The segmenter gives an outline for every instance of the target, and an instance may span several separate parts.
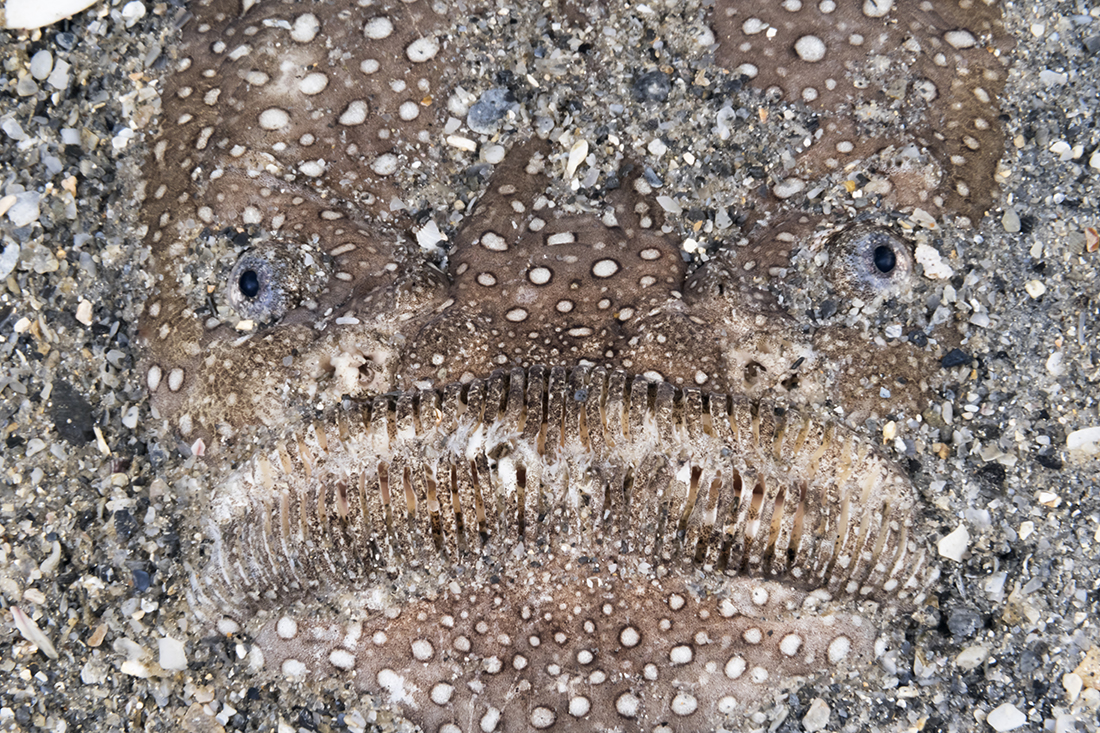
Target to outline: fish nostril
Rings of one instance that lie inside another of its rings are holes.
[[[878,271],[884,274],[888,274],[893,271],[896,265],[897,258],[893,250],[889,247],[885,245],[879,245],[873,252],[873,261],[875,266]]]
[[[259,294],[260,288],[260,283],[259,276],[255,270],[249,269],[242,272],[238,280],[238,286],[240,291],[246,298],[253,299]]]

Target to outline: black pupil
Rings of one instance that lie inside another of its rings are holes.
[[[246,297],[251,299],[256,297],[260,290],[260,282],[258,274],[253,270],[249,269],[240,274],[238,285],[241,293]]]
[[[873,253],[873,261],[876,268],[882,273],[886,274],[891,272],[896,267],[896,256],[893,250],[884,244],[876,247]]]

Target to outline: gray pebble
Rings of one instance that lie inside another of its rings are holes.
[[[1068,74],[1056,72],[1048,69],[1043,69],[1039,75],[1040,81],[1044,84],[1050,86],[1067,84],[1068,79]]]
[[[7,212],[7,216],[16,227],[26,226],[37,221],[40,215],[39,203],[40,197],[38,193],[30,191],[16,194],[16,201]]]
[[[947,623],[948,628],[953,636],[966,638],[974,636],[982,626],[983,622],[981,616],[976,612],[970,609],[964,608],[958,608],[950,611],[948,616]]]
[[[70,80],[69,70],[72,66],[63,60],[57,60],[52,71],[46,80],[49,85],[57,90],[63,90],[68,87]]]
[[[1091,54],[1095,54],[1100,53],[1100,35],[1094,35],[1085,39],[1083,43],[1086,50]]]
[[[5,279],[14,269],[18,261],[20,252],[20,245],[15,242],[8,242],[0,255],[0,280]]]
[[[30,73],[35,79],[40,81],[46,79],[50,74],[53,68],[54,61],[51,51],[43,49],[34,54],[30,63]]]
[[[642,102],[664,102],[667,98],[671,88],[671,84],[668,75],[660,71],[653,71],[636,77],[633,89],[635,100]]]
[[[26,139],[26,135],[19,123],[14,119],[9,118],[0,123],[0,131],[2,131],[10,138],[18,142]]]
[[[34,80],[30,74],[23,74],[18,80],[15,87],[16,94],[22,97],[32,96],[37,93],[38,87]]]
[[[492,134],[509,110],[518,109],[518,105],[515,98],[507,88],[493,88],[484,92],[475,104],[471,106],[467,117],[466,124],[472,131],[482,134]]]

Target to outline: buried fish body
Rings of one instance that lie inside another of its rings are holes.
[[[624,94],[642,115],[655,98],[676,94],[665,72],[622,72],[603,7],[515,17],[458,4],[410,2],[378,4],[196,3],[166,88],[163,133],[152,145],[144,209],[158,277],[142,318],[146,382],[159,415],[205,463],[201,546],[193,553],[192,607],[210,628],[251,638],[251,665],[291,680],[344,677],[429,731],[544,729],[580,721],[593,730],[708,729],[754,709],[765,691],[872,659],[880,624],[915,607],[938,574],[924,546],[916,493],[908,478],[850,427],[810,415],[833,398],[854,417],[918,411],[945,343],[876,345],[857,330],[823,316],[810,328],[791,317],[789,273],[827,278],[830,292],[884,309],[920,290],[910,240],[887,214],[853,222],[798,195],[806,183],[787,175],[766,195],[741,196],[745,245],[724,247],[691,272],[673,238],[678,207],[659,200],[653,161],[623,146],[613,132],[565,132],[573,113],[539,84],[586,87],[595,79],[645,78]],[[1001,66],[979,44],[1004,41],[992,5],[972,11],[895,12],[909,31],[890,26],[890,10],[839,11],[836,27],[874,40],[872,52],[796,23],[745,17],[737,31],[756,38],[756,21],[822,75],[820,92],[799,99],[822,113],[829,154],[810,144],[791,169],[828,187],[856,160],[877,177],[882,208],[979,217],[991,198],[992,170],[956,163],[960,143],[986,166],[1000,154],[994,102]],[[935,88],[889,119],[859,112],[883,103],[859,73],[900,65]],[[733,67],[734,25],[740,3],[720,2],[714,10],[718,62]],[[787,64],[762,54],[748,80],[783,89]],[[494,73],[504,49],[518,53],[529,76]],[[943,129],[910,132],[918,115]],[[685,52],[707,65],[708,42]],[[542,46],[549,27],[569,39]],[[890,55],[884,39],[910,33]]]

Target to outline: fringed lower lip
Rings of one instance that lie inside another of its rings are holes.
[[[915,526],[915,496],[909,481],[857,434],[761,403],[647,380],[600,368],[532,367],[431,391],[383,396],[291,436],[216,487],[207,531],[213,553],[201,573],[193,575],[192,600],[195,611],[222,634],[241,634],[250,665],[293,682],[334,677],[380,697],[428,731],[541,730],[577,722],[592,730],[650,731],[675,720],[693,730],[713,730],[801,676],[836,673],[875,656],[879,624],[916,603],[937,574]]]
[[[915,495],[910,482],[863,439],[839,425],[821,423],[761,402],[656,382],[601,368],[531,367],[430,391],[386,395],[291,436],[268,454],[260,454],[215,492],[210,532],[215,554],[195,589],[225,611],[261,608],[352,587],[375,571],[401,572],[402,568],[434,568],[445,575],[449,566],[479,556],[505,558],[518,547],[531,554],[566,545],[579,557],[643,563],[657,573],[690,568],[708,573],[769,578],[813,589],[907,605],[915,602],[936,572],[913,527]]]

